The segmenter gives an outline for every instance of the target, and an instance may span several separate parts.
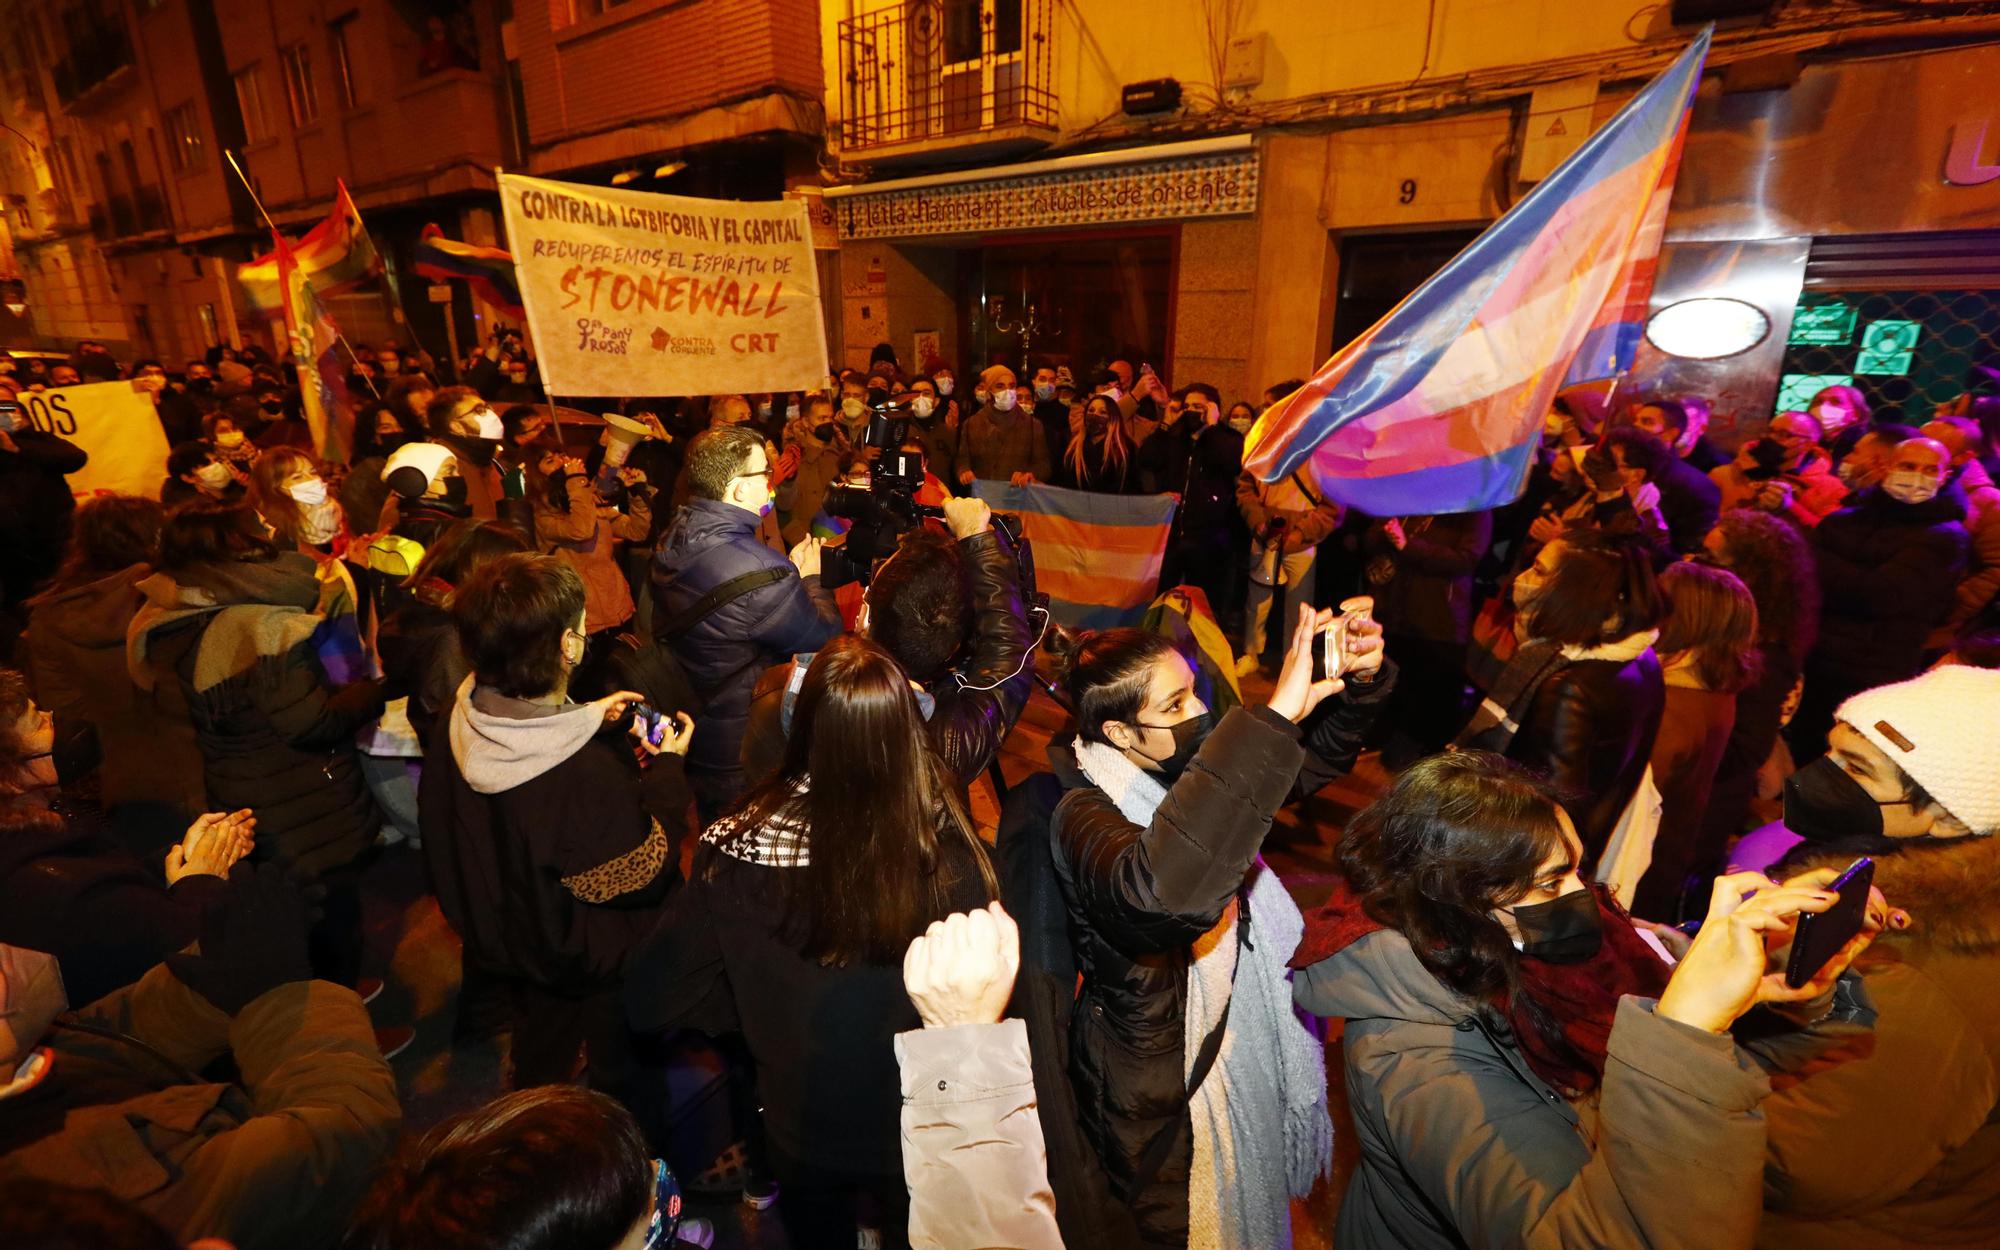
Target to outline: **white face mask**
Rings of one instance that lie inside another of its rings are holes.
[[[194,471],[194,476],[204,486],[212,490],[222,490],[232,479],[232,474],[226,465],[215,461],[210,461]]]
[[[993,392],[991,398],[992,406],[1003,413],[1013,410],[1018,402],[1015,390],[1011,388],[1003,388]]]
[[[298,503],[307,507],[313,507],[325,503],[327,499],[327,487],[325,482],[318,478],[311,478],[294,484],[288,488],[289,495]]]
[[[493,413],[490,408],[482,407],[473,414],[477,425],[476,436],[485,440],[498,441],[504,437],[504,426],[499,416]]]
[[[841,407],[843,415],[852,420],[860,418],[866,412],[866,406],[860,398],[851,397],[843,398]]]
[[[787,405],[786,412],[787,421],[795,419],[800,415],[800,408],[798,404],[794,403]]]
[[[948,397],[953,393],[954,379],[950,377],[940,377],[935,380],[935,385],[939,395]]]
[[[1886,475],[1881,485],[1884,492],[1894,498],[1907,504],[1921,504],[1937,496],[1941,486],[1940,480],[1929,474],[1917,471],[1892,471]]]
[[[921,419],[928,418],[934,410],[934,401],[928,396],[920,395],[912,401],[912,410],[915,416]]]
[[[1229,419],[1228,424],[1231,429],[1242,434],[1247,434],[1254,424],[1254,418],[1246,416],[1237,416]]]

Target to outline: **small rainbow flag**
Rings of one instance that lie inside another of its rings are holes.
[[[1526,484],[1546,412],[1566,383],[1607,377],[1629,369],[1641,332],[1689,112],[1710,43],[1711,28],[1532,191],[1386,316],[1336,354],[1307,384],[1266,411],[1250,432],[1244,467],[1265,482],[1276,482],[1309,465],[1324,495],[1379,517],[1480,510],[1512,502]]]
[[[435,282],[466,280],[480,298],[511,316],[525,319],[512,256],[503,249],[449,240],[436,224],[426,226],[414,250],[412,268],[416,274]]]
[[[338,326],[296,260],[294,251],[277,231],[273,231],[283,311],[288,324],[298,329],[297,349],[302,358],[312,362],[315,385],[312,402],[305,403],[305,414],[321,459],[344,461],[353,441],[353,406],[346,387],[345,372],[335,351],[339,337]]]
[[[1019,515],[1025,537],[1032,543],[1038,589],[1050,595],[1052,618],[1068,627],[1101,628],[1136,624],[1156,595],[1176,503],[1173,495],[1109,495],[1042,485],[1015,487],[1004,482],[983,480],[974,483],[974,492],[994,509]]]
[[[383,273],[383,263],[343,182],[338,182],[336,201],[330,214],[288,250],[299,280],[309,284],[314,293],[322,297],[355,288]],[[281,278],[279,250],[274,250],[238,268],[238,278],[252,310],[261,317],[277,317],[284,312],[285,292]]]

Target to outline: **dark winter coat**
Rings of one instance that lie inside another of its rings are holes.
[[[1313,714],[1303,731],[1265,708],[1232,710],[1222,718],[1145,828],[1127,822],[1111,798],[1082,773],[1067,742],[1050,747],[1050,760],[1064,792],[1049,825],[1050,848],[1069,914],[1069,930],[1082,981],[1068,1025],[1066,1043],[1082,1137],[1108,1176],[1113,1197],[1132,1208],[1146,1245],[1185,1246],[1193,1139],[1186,1099],[1183,1038],[1186,987],[1192,944],[1216,925],[1241,887],[1281,805],[1307,796],[1350,767],[1394,677],[1386,667],[1381,678],[1365,687],[1355,684]],[[1173,1135],[1163,1163],[1150,1178],[1138,1175],[1149,1145],[1163,1132]],[[1048,1030],[1030,1026],[1046,1045]],[[1052,1176],[1065,1163],[1051,1159]]]
[[[581,728],[571,753],[535,758],[536,742],[513,749],[522,780],[501,790],[473,788],[484,777],[460,722],[475,695],[470,678],[456,695],[450,717],[435,729],[418,788],[424,859],[442,912],[477,965],[579,997],[614,985],[640,941],[659,923],[670,888],[679,880],[678,861],[670,849],[684,831],[688,796],[679,756],[655,755],[643,769],[621,730],[602,726],[600,709],[587,705],[546,710],[566,717],[595,719]],[[479,691],[482,708],[517,708],[521,703]]]
[[[1404,519],[1405,545],[1397,550],[1378,526],[1371,526],[1363,543],[1368,556],[1387,559],[1395,571],[1389,581],[1371,586],[1375,599],[1375,615],[1387,632],[1447,643],[1465,643],[1469,636],[1472,613],[1472,573],[1492,542],[1492,512],[1483,511]]]
[[[407,716],[420,742],[428,745],[434,728],[447,719],[458,689],[470,671],[450,611],[432,596],[420,591],[408,602],[386,615],[377,630],[376,645],[383,672],[385,701],[408,697]]]
[[[1631,659],[1576,658],[1543,680],[1505,754],[1548,774],[1571,798],[1566,804],[1590,861],[1600,854],[1648,766],[1664,709],[1664,687],[1660,663],[1650,647]]]
[[[839,611],[817,577],[786,576],[726,603],[678,637],[657,639],[675,655],[704,704],[687,761],[692,779],[705,805],[727,802],[743,789],[741,751],[757,674],[787,656],[818,649],[842,630]],[[791,570],[787,558],[758,540],[758,515],[721,501],[692,499],[663,537],[650,573],[656,631],[713,589],[743,574],[765,569]]]
[[[1735,723],[1737,694],[1706,689],[1695,683],[1691,673],[1671,673],[1664,692],[1664,710],[1650,760],[1661,801],[1660,821],[1651,864],[1638,884],[1632,907],[1634,915],[1664,923],[1676,923],[1685,917],[1679,913],[1688,875],[1711,865],[1724,848],[1702,841],[1705,813],[1717,772]],[[1706,914],[1706,891],[1686,897],[1694,915]]]
[[[1848,689],[1859,690],[1908,678],[1920,668],[1927,636],[1953,609],[1957,583],[1966,566],[1970,539],[1961,521],[1964,514],[1964,496],[1950,486],[1927,502],[1913,505],[1900,502],[1877,487],[1861,491],[1850,505],[1827,516],[1811,533],[1822,593],[1821,629],[1812,664],[1844,673]]]
[[[1874,1014],[1850,981],[1812,1032],[1788,1030],[1750,1048],[1657,1016],[1652,1001],[1629,996],[1620,1002],[1610,1036],[1604,1082],[1595,1099],[1573,1104],[1532,1070],[1510,1034],[1487,1023],[1475,1005],[1448,989],[1420,963],[1401,932],[1383,929],[1294,974],[1294,1001],[1315,1015],[1342,1019],[1347,1090],[1361,1157],[1341,1204],[1335,1240],[1342,1250],[1743,1250],[1755,1237],[1767,1132],[1757,1109],[1771,1089],[1768,1069],[1798,1070],[1813,1056],[1864,1035]]]
[[[96,581],[47,594],[33,601],[27,633],[29,676],[38,704],[69,723],[91,725],[102,754],[101,801],[108,810],[132,803],[164,804],[189,820],[206,808],[202,759],[189,713],[177,687],[141,691],[129,673],[126,650],[128,625],[144,599],[137,586],[152,571],[143,564]]]
[[[9,434],[17,450],[0,450],[0,594],[6,602],[20,602],[56,570],[67,544],[75,499],[65,475],[82,470],[89,458],[83,450],[54,435],[23,427]]]
[[[1666,523],[1673,549],[1682,554],[1699,551],[1708,532],[1714,528],[1720,513],[1721,488],[1700,469],[1676,456],[1668,456],[1665,469],[1654,482],[1660,492],[1660,512]]]
[[[1033,690],[1034,674],[1026,652],[1033,638],[1021,595],[1019,568],[1012,544],[998,529],[960,539],[958,546],[967,576],[975,618],[966,662],[933,684],[933,708],[926,722],[932,743],[962,783],[969,785],[993,762]],[[785,704],[795,661],[769,667],[757,680],[742,749],[742,765],[752,783],[775,772],[783,761],[788,721]]]
[[[209,809],[252,809],[258,820],[255,856],[318,873],[351,864],[368,851],[381,822],[357,763],[354,734],[382,712],[380,684],[370,681],[331,686],[313,647],[319,586],[311,558],[287,552],[270,560],[194,566],[175,575],[155,574],[139,585],[147,600],[129,627],[131,675],[148,692],[162,681],[177,681],[185,698],[204,762]]]
[[[221,893],[223,878],[204,874],[187,876],[171,887],[165,886],[160,865],[142,863],[112,839],[82,823],[39,809],[0,810],[0,943],[48,953],[58,958],[65,990],[74,1001],[88,1003],[136,981],[167,955],[197,940],[201,910]]]
[[[401,1120],[395,1077],[379,1052],[367,1010],[352,990],[321,981],[295,981],[269,990],[229,1018],[160,966],[132,986],[61,1016],[47,1038],[54,1061],[41,1083],[8,1099],[0,1123],[0,1180],[66,1184],[105,1192],[163,1223],[177,1245],[212,1236],[243,1250],[333,1250],[378,1163],[395,1141]],[[240,1084],[211,1083],[195,1075],[227,1055]]]
[[[764,831],[732,829],[728,820],[711,829],[695,852],[691,880],[673,901],[671,915],[630,967],[624,990],[633,1027],[650,1032],[686,1028],[740,1033],[756,1062],[763,1125],[776,1148],[817,1169],[901,1179],[900,1088],[893,1038],[922,1024],[903,986],[900,962],[830,964],[802,954],[788,923],[789,878],[804,870],[786,863],[786,850]],[[972,910],[990,901],[961,837],[940,834],[941,871],[951,874],[954,912]]]

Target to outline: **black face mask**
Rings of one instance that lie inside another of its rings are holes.
[[[213,391],[215,384],[214,378],[208,377],[197,377],[186,380],[186,389],[192,393],[201,394],[206,394]]]
[[[1545,903],[1514,907],[1511,911],[1521,940],[1521,953],[1526,957],[1556,964],[1582,963],[1596,955],[1603,941],[1602,918],[1596,895],[1586,888]]]
[[[814,438],[824,443],[831,443],[836,438],[836,425],[831,421],[818,424],[812,431]]]
[[[467,485],[464,477],[453,477],[445,480],[443,491],[443,501],[448,508],[461,509],[467,507]]]
[[[1173,737],[1175,746],[1172,754],[1164,760],[1157,760],[1160,771],[1171,783],[1182,775],[1213,727],[1214,719],[1212,712],[1205,710],[1199,715],[1171,726],[1153,726],[1137,723],[1141,729],[1166,729]]]
[[[259,405],[263,412],[273,415],[281,414],[284,410],[284,402],[280,400],[262,400]]]
[[[1823,756],[1793,773],[1783,785],[1783,819],[1787,828],[1811,842],[1845,844],[1855,839],[1879,839],[1883,837],[1882,807],[1901,805],[1902,800],[1886,803],[1875,799],[1830,756]]]

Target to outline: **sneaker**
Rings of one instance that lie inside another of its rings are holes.
[[[715,1241],[715,1230],[713,1225],[707,1218],[691,1217],[682,1220],[676,1231],[676,1243],[682,1245],[690,1245],[699,1247],[703,1250],[710,1250]]]
[[[1236,662],[1234,668],[1235,675],[1240,678],[1250,676],[1258,671],[1261,663],[1260,657],[1255,654],[1247,654],[1240,657]]]
[[[381,994],[385,987],[384,979],[373,977],[363,977],[358,980],[354,988],[364,1005],[373,1003]]]
[[[775,1180],[750,1175],[745,1177],[742,1193],[742,1202],[753,1209],[760,1211],[768,1210],[777,1203],[779,1196],[779,1187]]]
[[[407,1026],[392,1026],[384,1028],[378,1028],[374,1032],[376,1042],[384,1060],[392,1059],[407,1050],[414,1041],[416,1034],[414,1028]]]

